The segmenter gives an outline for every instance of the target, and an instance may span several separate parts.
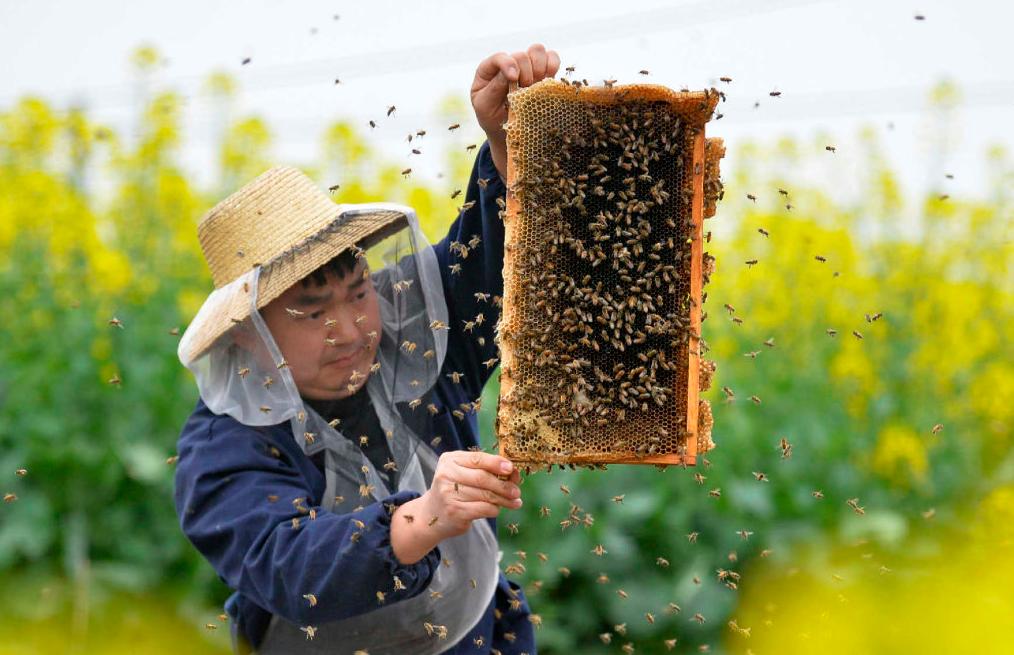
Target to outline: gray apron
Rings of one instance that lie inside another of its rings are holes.
[[[488,522],[480,519],[464,534],[439,543],[442,559],[427,588],[414,597],[389,603],[365,614],[317,626],[312,639],[299,627],[274,614],[258,654],[263,655],[303,654],[352,655],[360,650],[373,655],[435,655],[450,648],[467,635],[485,613],[493,596],[499,577],[497,539]],[[312,450],[325,450],[326,489],[322,508],[339,513],[349,513],[358,502],[363,471],[377,501],[389,496],[390,492],[368,458],[347,439],[328,426],[312,409],[307,409],[306,422],[320,434]],[[374,377],[366,384],[384,431],[397,430],[390,444],[399,468],[398,490],[426,491],[434,473],[438,457],[404,422],[396,419],[396,410],[385,405],[379,380]],[[346,499],[339,505],[335,505],[336,496]]]

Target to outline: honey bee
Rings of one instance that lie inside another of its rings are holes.
[[[374,120],[369,120],[369,124],[371,128],[371,129],[376,128],[376,124]]]
[[[774,97],[779,97],[781,96],[781,92],[779,91],[771,91],[770,93],[769,91],[769,96]]]
[[[177,327],[173,327],[167,332],[172,336],[179,336],[181,330]]]
[[[393,283],[392,287],[396,293],[400,293],[406,291],[412,284],[413,280],[404,280],[397,282]]]
[[[389,106],[386,113],[387,117],[390,117],[396,110],[396,106],[392,105],[393,106]]]
[[[760,351],[749,351],[751,352],[744,353],[744,356],[755,360]]]
[[[719,488],[714,488],[716,489],[709,490],[708,495],[711,497],[717,498],[721,497],[721,489]]]
[[[306,640],[312,640],[316,635],[318,628],[311,625],[306,625],[308,626],[303,626],[299,629],[306,634]]]
[[[934,425],[931,429],[931,433],[935,435],[939,433],[944,429],[944,425],[939,423]]]
[[[307,594],[303,594],[303,598],[307,600],[310,606],[313,607],[317,605],[317,599],[315,595],[311,593]]]
[[[590,551],[597,556],[602,556],[608,552],[602,544],[598,544]]]
[[[650,72],[648,70],[644,69],[640,70],[637,72],[641,75],[646,75],[644,76],[650,75]]]
[[[433,516],[428,522],[428,527],[431,527],[435,525],[438,521],[439,516]]]
[[[695,472],[693,475],[694,480],[700,485],[703,485],[707,477],[699,472]]]
[[[706,618],[700,613],[699,612],[694,614],[692,618],[690,619],[697,622],[700,624],[702,624],[706,622]]]
[[[462,192],[462,190],[460,189],[456,189],[451,193],[450,197],[452,200],[457,198]]]
[[[266,388],[270,388],[274,382],[273,378],[270,376],[265,376],[264,380],[262,381],[262,385]]]
[[[761,400],[758,396],[754,395],[750,395],[749,399],[756,404],[759,405],[761,404]]]
[[[244,378],[250,373],[250,369],[246,367],[242,367],[238,369],[237,374],[239,377]]]
[[[217,630],[218,626],[216,624],[210,623],[206,623],[204,627],[208,630]]]
[[[754,534],[754,532],[753,531],[743,530],[739,530],[735,532],[744,540],[747,540],[750,536]]]
[[[748,267],[752,267],[752,266],[757,264],[759,260],[755,259],[751,259],[753,260],[749,260],[745,261],[745,263]]]
[[[565,485],[560,485],[560,491],[566,495],[570,495],[570,488]]]
[[[829,146],[825,146],[825,150],[830,152],[835,154],[836,150],[835,146],[827,145]]]
[[[820,490],[814,490],[811,494],[814,498],[820,500],[824,498],[824,493]]]
[[[407,178],[412,172],[412,168],[407,168],[403,170],[402,169],[401,173],[403,176]]]
[[[462,269],[462,267],[460,263],[456,263],[449,266],[450,272],[453,274],[460,274]]]
[[[122,382],[121,378],[115,373],[107,382],[111,385],[116,386],[120,385]]]
[[[600,641],[605,645],[611,644],[612,634],[608,632],[599,634]]]
[[[662,568],[668,568],[670,564],[668,560],[662,557],[656,557],[656,565]]]
[[[763,482],[769,482],[769,478],[767,476],[764,472],[760,472],[754,471],[753,475],[756,481]]]
[[[499,360],[499,358],[495,357],[488,360],[482,362],[488,370],[494,368]]]
[[[18,477],[22,477],[26,476],[28,472],[27,469],[23,468],[17,468],[15,472]]]
[[[769,237],[769,232],[763,228],[758,228],[758,230],[757,231],[765,237]]]
[[[622,589],[617,589],[617,594],[620,598],[625,600],[629,598],[629,595]]]
[[[471,151],[477,148],[477,144],[470,144],[465,147],[466,152],[467,151]]]
[[[459,128],[460,126],[460,124],[456,123],[451,125],[448,128],[449,131],[453,131]]]
[[[434,330],[444,330],[448,329],[448,325],[442,321],[438,320],[435,320],[430,323],[430,328]]]
[[[859,332],[853,329],[852,333],[857,339],[861,340],[863,339],[863,335]]]
[[[339,190],[340,186],[339,184],[335,184],[328,187],[328,192],[333,193]]]
[[[930,520],[935,516],[936,512],[935,508],[932,507],[921,513],[922,517],[926,520]]]
[[[830,328],[826,330],[826,332],[830,337],[835,337],[837,333],[837,330]]]
[[[724,76],[719,78],[721,82],[727,83],[731,83],[732,79],[731,77]]]
[[[623,500],[624,500],[625,494],[621,495],[613,496],[612,499],[613,502],[618,504],[622,504]]]
[[[821,255],[815,255],[815,260],[821,263],[826,263],[826,261],[827,261],[825,257]]]
[[[15,493],[6,493],[3,497],[4,502],[9,504],[17,501],[19,499]]]
[[[916,14],[915,16],[914,14],[914,19],[918,21],[923,21],[925,20],[925,16],[921,14]]]
[[[677,642],[677,638],[673,638],[669,639],[662,640],[667,650],[672,650],[675,646]]]

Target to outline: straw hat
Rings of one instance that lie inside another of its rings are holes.
[[[405,213],[386,208],[363,212],[347,212],[350,206],[338,205],[305,174],[291,167],[276,167],[267,171],[219,203],[203,216],[198,227],[198,237],[216,289],[222,290],[258,265],[262,267],[258,287],[258,308],[264,307],[290,287],[333,258],[354,245],[366,247],[403,228],[407,223]],[[207,302],[188,329],[180,349],[180,358],[185,364],[200,357],[235,324],[248,317],[250,312],[250,289],[235,287],[212,304]]]

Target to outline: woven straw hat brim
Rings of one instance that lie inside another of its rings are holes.
[[[258,284],[257,309],[262,308],[283,294],[286,290],[329,261],[355,245],[366,248],[401,230],[409,224],[403,212],[388,210],[343,213],[336,204],[334,219],[320,231],[293,245],[263,264]],[[187,331],[194,331],[195,336],[187,349],[180,353],[182,361],[191,362],[202,356],[235,325],[250,317],[250,290],[237,286],[234,292],[222,300],[215,311],[202,317],[200,311],[197,319],[202,323],[189,326]]]

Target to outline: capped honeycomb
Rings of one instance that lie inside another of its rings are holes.
[[[657,85],[589,87],[550,79],[510,93],[507,129],[508,165],[503,313],[496,333],[501,353],[501,385],[496,427],[501,454],[524,466],[563,464],[595,465],[612,463],[695,464],[697,454],[711,448],[711,409],[697,396],[710,382],[715,366],[701,358],[700,328],[703,284],[713,269],[714,259],[705,255],[704,218],[713,215],[721,193],[718,163],[725,151],[719,139],[705,139],[704,128],[718,101],[717,91],[679,92]]]

